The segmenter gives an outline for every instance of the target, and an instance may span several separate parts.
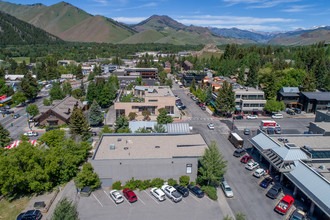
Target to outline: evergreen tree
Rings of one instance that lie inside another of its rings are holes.
[[[326,77],[327,70],[326,65],[324,59],[322,59],[316,64],[315,71],[316,84],[318,88],[322,88],[324,85],[324,84]]]
[[[43,105],[45,106],[49,106],[53,103],[51,101],[46,98],[44,98],[43,101]]]
[[[311,72],[307,73],[307,74],[303,80],[303,91],[307,92],[311,92],[315,91],[316,87],[316,80],[313,72]]]
[[[51,218],[51,220],[79,220],[79,214],[76,208],[76,205],[66,197],[64,199],[60,200],[58,204],[57,204],[53,214]]]
[[[74,137],[79,136],[81,136],[82,140],[87,141],[91,136],[90,128],[88,124],[85,116],[83,111],[79,108],[75,108],[72,112],[70,119],[70,132]]]
[[[200,161],[201,165],[201,167],[197,170],[199,171],[201,180],[207,185],[216,186],[223,177],[226,171],[227,162],[226,160],[225,162],[223,157],[219,151],[218,147],[215,141],[211,141],[209,148],[205,148],[205,152]]]
[[[69,82],[65,82],[62,87],[62,89],[65,95],[71,95],[72,91],[72,87],[70,83]]]
[[[190,88],[190,92],[192,92],[196,91],[196,85],[195,78],[193,78],[192,83]]]
[[[20,84],[20,88],[21,88],[23,92],[25,97],[28,99],[32,99],[36,97],[37,97],[39,91],[39,86],[37,80],[34,78],[33,78],[31,73],[27,73],[21,81]]]
[[[173,122],[173,118],[169,115],[168,114],[167,110],[164,108],[162,108],[157,111],[159,111],[159,115],[157,117],[157,123],[160,124],[164,124],[171,123]]]
[[[89,104],[93,102],[93,100],[97,100],[96,86],[94,82],[90,82],[88,86],[86,97],[87,100]]]
[[[82,96],[85,96],[86,94],[86,93],[85,89],[84,84],[82,79],[81,82],[80,88]]]
[[[0,147],[5,147],[9,145],[12,140],[10,137],[10,134],[8,130],[4,128],[2,124],[0,122]]]
[[[90,125],[94,125],[92,126],[99,125],[101,122],[102,124],[103,118],[103,113],[101,111],[100,107],[95,100],[94,100],[89,110],[89,121]]]
[[[127,129],[129,125],[128,119],[124,116],[126,115],[120,115],[117,119],[115,123],[115,131],[117,132],[121,129]]]
[[[234,92],[231,85],[229,87],[227,81],[224,81],[222,86],[223,87],[219,89],[217,98],[215,103],[217,112],[222,113],[222,114],[225,113],[225,114],[229,113],[233,111],[235,106],[235,97]]]
[[[207,89],[205,98],[205,102],[208,106],[209,105],[212,99],[212,86],[210,85]]]
[[[247,86],[256,87],[258,84],[258,72],[260,67],[259,58],[257,54],[256,53],[252,53],[249,58],[249,63],[250,61],[249,68],[247,83],[246,82]]]
[[[83,78],[82,67],[80,63],[76,68],[76,74],[75,74],[77,79],[79,80]]]
[[[110,106],[112,101],[113,94],[108,86],[104,86],[103,90],[102,90],[101,94],[99,94],[98,98],[98,102],[101,107],[106,108]]]

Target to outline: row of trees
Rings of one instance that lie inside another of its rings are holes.
[[[78,168],[85,160],[91,147],[87,142],[83,142],[79,143],[67,138],[66,139],[65,131],[58,130],[54,130],[45,133],[44,135],[39,138],[39,141],[46,144],[49,148],[41,147],[36,147],[30,144],[27,137],[23,136],[21,138],[22,142],[17,148],[8,150],[1,148],[0,151],[0,191],[2,195],[7,195],[31,193],[47,191],[60,184],[66,183],[77,174]]]

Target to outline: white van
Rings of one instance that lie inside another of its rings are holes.
[[[278,113],[271,116],[273,117],[271,118],[276,119],[282,119],[283,117],[283,115]]]

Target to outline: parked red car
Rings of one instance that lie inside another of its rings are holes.
[[[202,103],[200,103],[199,106],[200,107],[204,106],[204,104]]]
[[[132,190],[128,189],[124,189],[123,192],[124,195],[129,202],[132,203],[137,201],[137,197],[136,195]]]
[[[252,159],[252,156],[247,155],[241,158],[241,162],[246,164],[246,163]]]
[[[283,215],[287,213],[287,212],[290,208],[294,202],[294,200],[291,196],[287,195],[286,194],[280,202],[279,202],[275,208],[275,211],[278,212],[278,213]]]

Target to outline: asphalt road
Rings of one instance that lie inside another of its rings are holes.
[[[187,122],[193,127],[193,132],[200,133],[208,144],[213,140],[215,140],[224,158],[227,162],[227,172],[225,177],[232,189],[234,194],[234,198],[226,200],[234,213],[244,212],[246,215],[246,219],[256,220],[257,219],[266,220],[279,219],[285,219],[285,216],[281,216],[274,212],[273,210],[278,200],[271,200],[265,196],[267,189],[261,188],[258,184],[261,179],[258,179],[252,176],[252,172],[245,169],[243,164],[241,164],[239,158],[232,157],[235,149],[232,144],[228,140],[229,127],[218,119],[213,118],[210,114],[200,109],[191,98],[186,95],[187,90],[179,89],[177,85],[174,85],[173,92],[178,95],[187,107],[186,111],[188,116],[190,116]],[[206,125],[211,122],[215,125],[215,130],[209,130]],[[249,123],[259,123],[257,122],[246,122]]]
[[[12,118],[11,115],[5,115],[5,117],[3,117],[1,113],[0,118],[0,123],[10,132],[10,136],[15,140],[17,140],[21,134],[29,130],[28,128],[28,124],[25,110],[25,106],[21,107],[16,107],[9,110],[14,111],[14,114],[18,113],[22,116],[16,119]],[[42,106],[43,98],[48,96],[48,92],[44,90],[42,90],[36,100],[31,104],[36,104],[39,108]],[[37,137],[30,137],[31,140],[37,139]],[[10,125],[13,124],[13,126]]]

